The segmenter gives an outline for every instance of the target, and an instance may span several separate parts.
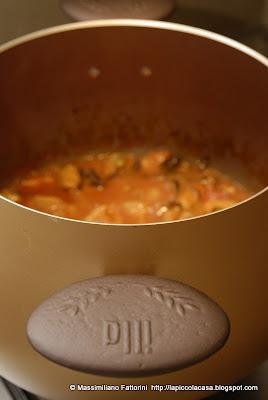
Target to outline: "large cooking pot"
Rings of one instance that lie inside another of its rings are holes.
[[[262,182],[261,189],[248,200],[228,209],[188,220],[142,225],[114,225],[74,221],[34,211],[1,197],[0,263],[1,267],[0,292],[0,374],[23,388],[47,399],[162,398],[170,396],[193,400],[210,395],[211,391],[199,390],[175,392],[148,391],[139,393],[132,391],[81,391],[76,385],[166,384],[179,385],[224,385],[236,382],[268,357],[267,290],[267,265],[268,190],[267,129],[268,80],[267,59],[248,48],[222,36],[190,27],[168,23],[131,20],[108,20],[73,24],[41,31],[7,43],[0,48],[0,166],[1,184],[49,155],[56,155],[71,148],[119,146],[127,137],[129,146],[149,145],[156,146],[167,143],[171,138],[181,144],[194,145],[200,150],[219,154],[228,152],[240,159]]]

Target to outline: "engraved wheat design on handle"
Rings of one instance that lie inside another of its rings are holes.
[[[69,296],[68,300],[62,306],[58,308],[57,312],[66,312],[73,317],[81,313],[85,313],[89,306],[95,303],[101,299],[105,299],[111,294],[112,290],[111,288],[103,287],[94,287],[84,291],[84,292],[79,295],[75,296]]]
[[[200,311],[200,307],[194,304],[192,299],[188,296],[182,296],[179,292],[169,289],[167,289],[161,286],[153,286],[144,288],[144,292],[146,296],[153,298],[165,305],[170,309],[174,309],[183,318],[186,314],[187,310],[195,310]]]

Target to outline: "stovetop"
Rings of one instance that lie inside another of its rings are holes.
[[[259,390],[252,392],[224,393],[220,393],[216,395],[209,397],[208,400],[268,400],[268,382],[267,378],[268,374],[268,362],[266,362],[251,375],[242,381],[237,383],[237,385],[254,385],[258,386]],[[17,387],[11,383],[7,381],[0,377],[0,400],[41,400]]]

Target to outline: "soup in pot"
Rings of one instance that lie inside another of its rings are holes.
[[[243,184],[214,166],[206,159],[202,160],[183,156],[168,149],[157,149],[148,151],[91,152],[62,161],[53,162],[34,170],[11,183],[2,190],[2,195],[20,204],[49,214],[72,219],[88,221],[118,224],[139,224],[170,221],[188,218],[224,209],[244,200],[252,194],[251,190]]]

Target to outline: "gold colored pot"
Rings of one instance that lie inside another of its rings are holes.
[[[127,131],[131,145],[140,144],[157,145],[167,142],[171,133],[186,142],[190,137],[201,149],[234,147],[264,183],[263,189],[246,201],[234,207],[205,216],[177,222],[142,225],[111,225],[73,221],[51,216],[25,208],[1,197],[0,264],[0,313],[2,322],[0,332],[0,374],[25,389],[45,398],[59,400],[92,398],[96,399],[141,398],[152,399],[170,397],[185,399],[198,399],[212,392],[139,392],[82,392],[69,390],[70,384],[167,384],[182,385],[231,384],[248,373],[268,357],[267,288],[267,265],[268,191],[267,128],[268,80],[267,59],[254,51],[230,39],[195,28],[168,23],[132,20],[109,20],[74,24],[44,30],[13,41],[0,47],[0,177],[3,181],[27,165],[33,165],[49,152],[57,155],[68,144],[80,149],[86,143],[93,146],[102,143],[111,146],[123,140]],[[223,348],[208,358],[190,367],[164,374],[134,378],[105,377],[71,370],[48,360],[33,349],[26,336],[26,324],[33,310],[54,292],[75,282],[99,276],[117,274],[148,274],[183,282],[203,292],[221,306],[230,320],[231,330],[229,338]]]

